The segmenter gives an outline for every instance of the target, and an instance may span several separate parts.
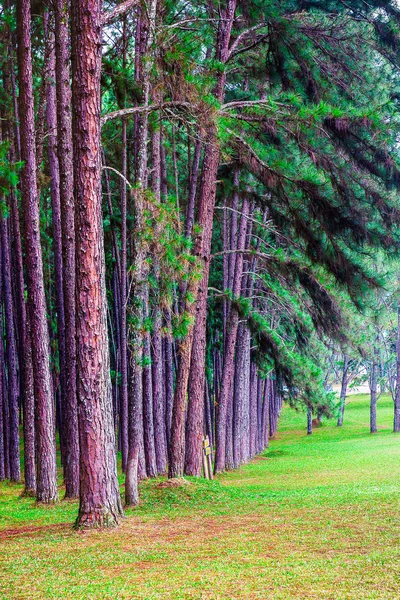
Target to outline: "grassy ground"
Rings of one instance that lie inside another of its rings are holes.
[[[142,503],[138,509],[129,511],[120,529],[104,532],[76,533],[70,528],[78,508],[76,503],[63,503],[51,508],[36,507],[32,499],[20,498],[21,486],[0,484],[0,598],[13,600],[22,599],[190,599],[391,599],[400,598],[400,437],[391,433],[392,401],[383,396],[378,403],[379,434],[369,435],[368,396],[351,396],[346,410],[345,425],[341,430],[330,422],[309,437],[305,435],[305,416],[285,408],[278,435],[264,455],[240,470],[220,477],[214,482],[194,481],[180,489],[160,488],[160,481],[145,482],[141,487]]]

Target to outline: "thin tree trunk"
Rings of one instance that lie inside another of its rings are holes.
[[[17,319],[18,332],[20,379],[20,386],[22,394],[24,449],[24,473],[25,487],[24,494],[34,496],[36,492],[35,436],[34,417],[34,404],[33,373],[31,345],[25,299],[22,249],[17,195],[13,188],[9,193],[10,215],[12,226],[12,260],[14,273],[15,305],[15,312]],[[18,101],[17,97],[14,67],[13,43],[10,29],[8,29],[8,59],[5,63],[4,70],[4,85],[6,93],[12,94],[15,118],[13,128],[9,123],[5,127],[5,134],[10,142],[10,163],[14,163],[16,159],[15,152],[16,147],[19,161],[21,156]]]
[[[62,427],[66,420],[62,418],[65,404],[65,372],[66,368],[65,351],[65,324],[63,278],[62,239],[62,225],[60,199],[60,185],[59,164],[57,154],[57,134],[56,91],[54,84],[56,75],[55,68],[54,36],[50,31],[48,20],[48,13],[45,13],[45,37],[49,36],[48,44],[51,48],[49,57],[46,96],[46,117],[48,133],[48,153],[50,180],[50,192],[52,216],[53,249],[54,259],[55,303],[57,318],[57,333],[59,368],[60,406],[61,410],[59,415],[60,427],[59,431],[62,463],[64,467],[64,480],[65,478],[66,452],[68,452]],[[57,396],[58,391],[57,386],[53,387]]]
[[[21,477],[20,458],[19,419],[19,389],[17,369],[18,370],[17,352],[15,334],[15,323],[13,306],[10,251],[8,225],[8,221],[2,216],[1,223],[2,260],[3,274],[3,292],[5,312],[6,339],[7,359],[8,391],[9,415],[9,445],[10,467],[10,480],[14,482],[19,482]]]
[[[199,170],[201,154],[202,144],[201,134],[199,132],[199,136],[196,141],[193,159],[193,163],[190,176],[189,186],[188,203],[185,224],[185,236],[189,238],[192,234],[194,221],[195,203]]]
[[[155,292],[153,315],[153,329],[151,345],[152,349],[152,370],[154,426],[156,461],[158,474],[165,474],[167,471],[167,456],[166,425],[165,406],[163,390],[162,347],[161,327],[162,325],[162,316],[159,299],[159,294]],[[152,133],[152,189],[157,203],[161,203],[161,164],[160,145],[161,141],[159,127]],[[159,282],[161,267],[156,251],[153,257],[153,265],[154,279]],[[154,234],[157,241],[160,235],[160,223],[156,222]],[[157,102],[158,98],[154,96],[153,101]]]
[[[234,378],[235,364],[234,362],[236,342],[238,333],[239,317],[237,310],[231,306],[227,326],[227,334],[225,344],[225,352],[222,376],[221,387],[217,401],[218,405],[216,435],[216,447],[215,470],[217,472],[223,471],[225,467],[226,421],[227,417],[228,401],[231,385]],[[248,201],[245,198],[242,208],[242,215],[236,248],[239,252],[236,257],[234,277],[232,287],[232,295],[235,297],[239,296],[241,288],[243,269],[243,254],[239,251],[244,250],[246,244],[247,222],[249,207]],[[244,415],[239,414],[238,419],[234,419],[233,425],[234,437],[234,453],[233,451],[234,462],[237,462],[237,450],[235,456],[235,425],[240,426]],[[234,396],[239,400],[242,398],[243,389],[236,388]],[[239,376],[243,375],[241,369],[238,365]]]
[[[250,398],[249,421],[250,426],[249,431],[249,458],[253,459],[257,452],[257,440],[258,430],[257,426],[258,392],[258,386],[257,365],[253,362],[251,363],[250,378]]]
[[[191,363],[194,367],[190,379],[189,402],[192,406],[190,421],[194,438],[199,446],[192,454],[196,460],[200,453],[201,436],[203,429],[203,425],[201,416],[204,399],[205,371],[206,325],[208,286],[213,219],[220,152],[215,123],[210,123],[205,138],[205,155],[202,171],[202,177],[199,196],[198,221],[201,231],[194,245],[194,254],[200,259],[202,270],[202,278],[200,285],[193,281],[189,286],[190,301],[186,300],[184,309],[190,318],[195,317],[195,327],[191,327],[188,334],[179,346],[179,363],[174,400],[171,433],[171,446],[169,456],[169,477],[183,476],[184,464],[185,415],[187,393]],[[216,58],[224,63],[228,58],[229,41],[236,8],[236,0],[229,0],[226,9],[222,12],[218,27],[216,50]],[[223,100],[226,75],[224,72],[219,75],[215,91],[215,96],[221,103]],[[192,472],[199,472],[197,462]],[[193,347],[193,338],[197,341]]]
[[[370,433],[377,433],[377,417],[376,413],[377,399],[378,377],[378,361],[377,356],[378,352],[376,346],[373,349],[373,360],[371,369],[370,390]]]
[[[5,401],[6,403],[6,398],[4,393],[3,384],[3,379],[0,372],[0,481],[4,481],[6,477],[5,472],[5,447],[4,424],[4,414],[3,409]],[[0,341],[0,344],[2,344],[2,341]]]
[[[3,308],[0,303],[0,329],[1,333],[0,340],[0,371],[1,385],[3,396],[3,412],[2,416],[3,428],[4,450],[4,471],[5,479],[9,479],[10,475],[9,430],[9,407],[7,387],[7,381],[5,367],[5,356],[3,334],[4,327],[3,316]],[[2,273],[0,268],[0,274],[1,282],[0,289],[2,293]],[[0,254],[1,256],[1,244],[0,246]],[[1,260],[2,262],[2,257],[0,256]]]
[[[79,441],[78,428],[76,346],[76,335],[75,274],[76,270],[75,259],[75,211],[73,157],[72,129],[70,108],[71,104],[69,37],[68,23],[69,9],[69,0],[55,0],[55,37],[58,144],[58,153],[60,173],[60,194],[62,231],[63,287],[65,319],[65,392],[62,400],[64,447],[65,451],[64,462],[64,473],[66,489],[65,498],[79,497]]]
[[[345,408],[346,399],[348,382],[349,358],[347,354],[343,354],[343,369],[341,385],[340,400],[339,416],[337,426],[342,426],[343,424]]]
[[[307,435],[311,435],[313,433],[312,420],[312,408],[310,405],[307,410]]]
[[[30,33],[31,17],[29,0],[19,0],[17,7],[17,20],[20,124],[21,142],[21,157],[24,163],[20,178],[24,220],[29,319],[31,330],[36,334],[31,338],[32,346],[32,358],[36,404],[37,474],[37,500],[43,502],[54,502],[58,500],[56,472],[56,458],[54,404],[51,381],[49,343],[46,313],[46,307],[42,255],[40,240],[40,221],[39,200],[37,192],[35,147],[34,108]]]
[[[74,159],[76,258],[77,314],[76,325],[78,390],[78,410],[80,445],[80,504],[76,527],[114,526],[118,523],[123,513],[117,475],[115,436],[113,424],[107,322],[107,305],[105,285],[105,263],[102,226],[101,193],[100,94],[102,31],[102,4],[97,0],[72,0],[72,92]]]
[[[126,118],[122,118],[122,173],[120,193],[121,201],[121,290],[120,322],[121,332],[120,342],[121,380],[120,413],[120,436],[122,460],[122,470],[126,470],[129,449],[128,428],[128,372],[127,327],[127,289],[128,285],[127,278],[127,175],[127,123]],[[123,25],[122,46],[123,44],[122,52],[123,68],[125,72],[126,66],[127,40],[126,21],[124,17]],[[124,89],[123,104],[125,108],[125,91]]]
[[[396,349],[396,385],[394,403],[394,432],[400,432],[400,301],[399,301],[397,310],[398,316],[397,332]]]

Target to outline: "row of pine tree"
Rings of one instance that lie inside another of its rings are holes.
[[[168,478],[203,475],[205,436],[211,443],[214,473],[238,467],[265,449],[276,430],[283,399],[318,416],[335,414],[335,397],[329,390],[332,358],[343,353],[343,383],[347,387],[349,370],[367,359],[373,366],[377,386],[377,346],[388,342],[387,328],[377,341],[377,309],[393,302],[399,244],[398,65],[400,14],[395,2],[228,0],[221,1],[126,0],[120,4],[95,0],[4,0],[0,10],[0,133],[1,242],[0,247],[0,302],[2,333],[0,341],[0,478],[25,483],[25,492],[46,503],[58,501],[57,456],[60,452],[66,498],[80,498],[77,527],[113,525],[124,515],[116,471],[119,459],[125,476],[125,502],[138,503],[138,480],[168,474]],[[341,390],[339,421],[343,419],[346,390]],[[396,416],[400,427],[400,385]]]

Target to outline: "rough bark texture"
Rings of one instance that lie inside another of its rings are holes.
[[[115,441],[113,423],[106,309],[104,248],[102,236],[100,118],[101,30],[102,6],[98,0],[72,0],[72,51],[74,174],[75,194],[77,315],[76,326],[77,352],[78,408],[80,447],[80,504],[76,527],[116,526],[123,514],[117,476]]]
[[[21,147],[21,157],[24,163],[20,178],[24,221],[29,320],[31,329],[36,334],[31,338],[32,346],[32,358],[36,404],[37,491],[37,500],[43,502],[55,502],[58,498],[56,471],[56,459],[54,406],[50,368],[50,361],[42,255],[40,240],[40,224],[39,201],[37,193],[35,147],[34,109],[30,31],[31,17],[29,0],[18,0],[17,9],[19,100]]]
[[[64,449],[64,474],[66,489],[65,498],[79,497],[79,445],[76,378],[76,328],[75,317],[76,313],[75,300],[75,227],[72,130],[70,107],[71,103],[70,72],[69,63],[69,33],[68,28],[69,4],[68,0],[55,0],[55,18],[56,22],[55,33],[57,109],[58,141],[58,151],[60,178],[60,193],[62,236],[63,281],[63,291],[65,318],[65,364],[64,393],[62,398]]]
[[[121,372],[120,409],[120,436],[122,459],[122,469],[125,471],[127,465],[129,440],[128,437],[128,365],[127,342],[127,323],[126,319],[127,301],[127,186],[126,182],[127,174],[127,140],[126,119],[122,120],[122,164],[121,197],[121,279],[120,294],[121,298],[120,315],[120,350]],[[126,51],[124,42],[124,57]]]
[[[198,461],[201,457],[201,438],[203,430],[203,412],[205,377],[206,321],[210,256],[218,168],[220,155],[215,124],[211,123],[208,127],[205,137],[205,155],[202,171],[197,221],[202,231],[195,243],[194,253],[200,260],[202,271],[202,279],[199,285],[188,287],[194,302],[186,310],[191,317],[195,317],[195,325],[181,344],[179,350],[179,367],[177,378],[172,420],[169,476],[179,476],[183,475],[184,461],[185,414],[190,365],[193,364],[190,379],[188,414],[188,423],[194,443],[190,453],[195,462],[190,468],[194,473],[199,474]],[[229,0],[226,8],[222,13],[219,21],[216,48],[216,58],[223,63],[227,60],[230,37],[236,6],[236,0]],[[223,71],[219,77],[214,94],[219,102],[223,100],[226,75]]]
[[[167,450],[166,425],[165,396],[163,392],[162,345],[162,338],[161,334],[162,322],[162,317],[159,294],[155,291],[153,314],[153,330],[151,342],[153,404],[154,424],[155,446],[157,470],[159,474],[165,474],[167,471]],[[152,176],[151,185],[155,198],[158,203],[161,201],[161,141],[160,130],[157,128],[152,135]],[[155,281],[159,281],[160,275],[160,262],[156,251],[154,252],[153,261],[153,272]],[[154,234],[156,241],[161,234],[160,224],[157,220],[157,214],[155,214],[156,225]],[[157,97],[155,94],[152,101],[157,101]]]
[[[55,68],[54,35],[49,33],[48,18],[45,18],[45,33],[49,38],[47,43],[51,48],[48,63],[48,76],[46,94],[46,117],[48,133],[48,154],[50,178],[50,191],[52,218],[55,285],[55,305],[57,317],[57,333],[59,368],[59,384],[60,390],[56,389],[56,393],[59,391],[61,409],[58,416],[60,428],[60,441],[62,460],[65,467],[64,438],[62,427],[65,398],[65,370],[66,366],[65,355],[65,325],[63,279],[61,217],[59,164],[57,154],[57,123],[56,92],[54,84],[56,75]],[[44,17],[49,17],[47,12]]]
[[[139,504],[138,481],[138,461],[139,451],[137,446],[129,452],[126,470],[125,487],[125,502],[127,506],[135,506]]]
[[[18,367],[16,342],[15,335],[15,320],[13,307],[10,252],[9,241],[8,222],[5,218],[1,218],[0,226],[1,230],[2,256],[3,278],[3,291],[5,314],[6,337],[7,359],[8,389],[9,417],[9,442],[10,464],[10,481],[19,482],[21,477],[20,460],[19,417],[19,392],[18,375],[17,371]]]
[[[227,418],[228,402],[231,386],[234,376],[234,361],[239,319],[237,310],[231,306],[229,314],[226,331],[225,350],[221,387],[217,401],[218,405],[216,431],[216,449],[215,468],[216,472],[222,471],[225,467],[226,422]],[[248,201],[244,200],[242,208],[242,216],[235,250],[240,250],[236,256],[234,276],[232,284],[232,293],[234,297],[239,296],[241,289],[243,266],[243,255],[240,251],[244,250],[246,243],[247,221],[249,206]],[[236,400],[234,404],[237,408],[244,398],[245,389],[243,388],[244,364],[236,368],[237,375],[236,386]],[[240,436],[238,428],[242,423],[244,416],[243,410],[236,410],[234,418],[234,450],[233,455],[235,463],[240,464],[235,440]],[[240,339],[243,342],[244,330]]]

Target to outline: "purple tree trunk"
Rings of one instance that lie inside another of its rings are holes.
[[[31,24],[30,2],[26,0],[19,0],[17,7],[17,26],[18,48],[19,101],[21,144],[21,158],[24,162],[20,179],[22,196],[24,221],[29,318],[31,330],[36,334],[31,338],[32,346],[32,358],[36,404],[37,474],[37,501],[53,502],[58,500],[56,469],[55,425],[54,408],[50,368],[50,360],[42,255],[40,239],[40,216],[36,177],[35,137],[30,28]]]
[[[19,416],[19,386],[17,368],[18,370],[17,352],[15,334],[15,325],[12,292],[10,248],[9,243],[8,222],[5,218],[1,218],[2,265],[3,269],[3,293],[5,314],[7,361],[8,389],[9,417],[9,445],[10,467],[10,481],[19,482],[21,477],[20,462]]]
[[[71,105],[69,37],[68,25],[69,7],[69,0],[55,0],[55,16],[56,24],[55,31],[57,114],[58,138],[58,152],[60,175],[60,193],[62,236],[63,278],[63,287],[65,322],[65,392],[62,406],[64,429],[64,473],[66,489],[65,498],[79,497],[79,446],[77,400],[76,340],[76,320],[75,291],[76,287],[75,242],[75,212],[72,129],[70,106]]]
[[[235,351],[239,322],[239,316],[237,310],[231,306],[226,331],[225,352],[222,376],[221,387],[218,398],[218,404],[216,434],[216,447],[215,470],[217,472],[223,471],[225,467],[226,441],[226,428],[228,403],[232,380],[234,379],[235,357]],[[239,296],[241,289],[244,259],[243,254],[246,244],[247,222],[249,207],[248,200],[243,200],[242,213],[238,235],[236,248],[231,251],[236,253],[235,270],[232,288],[232,295],[235,297]],[[233,455],[234,463],[237,463],[238,456],[237,452],[238,448],[235,449],[235,427],[239,426],[238,418],[241,419],[242,415],[238,417],[238,412],[234,410],[233,427],[233,436],[234,440]],[[242,399],[243,387],[236,378],[234,398],[239,401]],[[245,366],[241,364],[241,367],[237,366],[237,372],[242,375],[240,369]],[[238,345],[238,354],[241,350],[241,339]],[[236,442],[238,439],[238,432],[236,428]],[[240,358],[237,357],[237,364]],[[238,404],[234,401],[234,405]]]
[[[398,316],[397,327],[396,353],[396,383],[394,403],[394,432],[400,432],[400,301],[399,301],[397,309]]]
[[[348,382],[349,358],[347,354],[343,354],[343,369],[341,385],[340,400],[340,408],[338,421],[337,426],[342,426],[343,424],[345,408],[346,399]]]
[[[97,0],[72,0],[72,91],[74,163],[76,259],[76,304],[77,380],[80,453],[80,504],[76,527],[114,526],[118,523],[123,513],[117,475],[115,436],[113,424],[107,321],[107,304],[105,282],[105,264],[102,225],[100,115],[101,95],[102,4]]]
[[[377,420],[376,409],[377,403],[378,381],[378,352],[376,346],[373,349],[373,360],[371,368],[370,383],[370,433],[377,433]]]

